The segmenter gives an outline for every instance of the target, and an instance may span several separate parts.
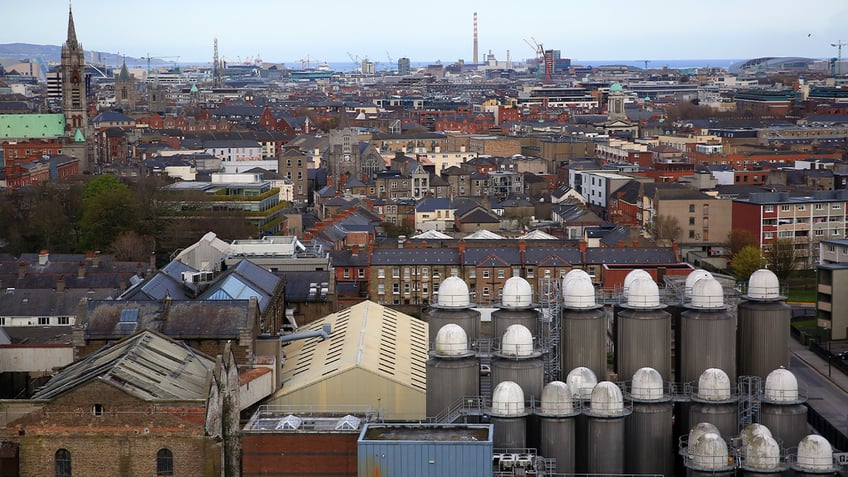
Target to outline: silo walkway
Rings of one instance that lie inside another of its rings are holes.
[[[830,366],[827,360],[821,357],[797,341],[793,337],[790,341],[790,350],[792,355],[790,359],[790,369],[797,378],[800,392],[807,394],[808,406],[844,435],[848,435],[848,376],[835,366]]]

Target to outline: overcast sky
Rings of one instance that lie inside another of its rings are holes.
[[[623,60],[742,59],[765,56],[837,57],[837,49],[830,44],[848,40],[848,0],[787,0],[635,1],[509,0],[464,1],[332,0],[315,1],[293,0],[117,0],[73,0],[73,9],[77,35],[85,49],[142,57],[180,56],[180,61],[211,62],[214,37],[218,39],[220,56],[232,62],[260,56],[266,62],[286,63],[295,68],[307,55],[312,63],[349,61],[349,55],[381,62],[408,56],[413,62],[453,62],[461,58],[470,63],[473,56],[473,13],[477,11],[480,61],[489,50],[500,60],[505,60],[509,50],[513,62],[534,56],[528,42],[536,41],[578,62],[596,60]],[[66,35],[68,2],[64,0],[1,0],[0,43],[61,44]]]

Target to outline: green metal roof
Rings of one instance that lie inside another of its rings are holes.
[[[0,114],[0,138],[12,138],[16,139],[65,137],[65,116],[62,114]]]

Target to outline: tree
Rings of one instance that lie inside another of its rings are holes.
[[[123,232],[139,229],[140,225],[138,218],[138,206],[131,191],[126,187],[122,188],[106,189],[84,199],[84,208],[80,222],[80,228],[82,233],[80,246],[85,250],[96,250],[107,249],[117,238]]]
[[[682,232],[682,229],[676,217],[664,215],[658,215],[654,220],[652,230],[652,234],[655,240],[679,240]]]
[[[778,238],[772,242],[770,248],[766,251],[765,255],[768,261],[769,267],[775,274],[780,282],[784,282],[795,269],[797,264],[796,259],[794,243],[791,238]]]
[[[112,243],[110,247],[111,252],[116,260],[123,261],[129,261],[146,262],[155,249],[155,241],[152,237],[141,235],[134,231],[127,231],[120,234]]]
[[[745,246],[732,257],[731,266],[731,270],[734,276],[740,281],[746,281],[753,272],[764,267],[765,263],[765,259],[760,249],[754,246]]]
[[[755,236],[750,231],[742,229],[732,229],[728,236],[727,245],[729,249],[729,253],[731,257],[735,255],[743,248],[747,246],[757,246],[757,241]]]

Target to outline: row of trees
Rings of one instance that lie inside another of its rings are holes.
[[[97,250],[112,254],[119,260],[146,261],[154,251],[161,259],[166,260],[172,252],[194,243],[206,232],[212,231],[224,238],[246,238],[257,233],[244,213],[228,212],[212,216],[176,217],[163,200],[162,181],[156,178],[146,178],[127,184],[111,175],[100,175],[84,181],[67,183],[42,183],[25,189],[5,191],[0,195],[0,250],[14,255],[46,249],[56,253],[78,253]]]

